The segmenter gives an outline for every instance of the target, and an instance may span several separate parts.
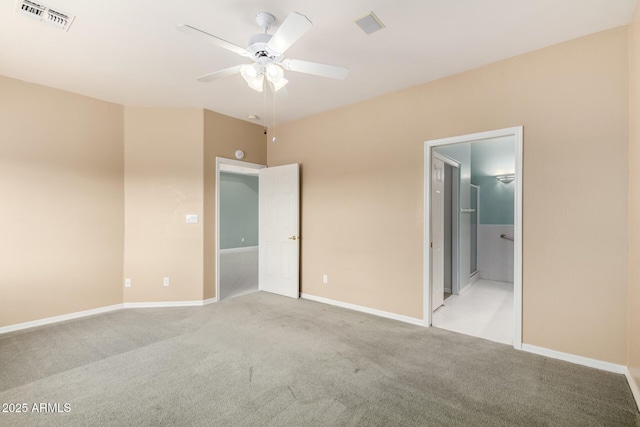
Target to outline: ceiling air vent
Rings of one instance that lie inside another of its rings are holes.
[[[385,28],[385,27],[381,20],[372,12],[361,18],[356,20],[355,23],[368,35]]]
[[[16,3],[16,10],[22,14],[53,26],[67,32],[75,17],[75,16],[69,14],[40,3],[36,3],[29,0],[18,0]]]

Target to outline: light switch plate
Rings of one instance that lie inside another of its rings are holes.
[[[185,220],[187,224],[196,224],[199,222],[199,218],[197,214],[187,214],[186,216],[186,220]]]

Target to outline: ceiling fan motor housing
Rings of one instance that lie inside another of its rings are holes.
[[[264,33],[260,33],[252,36],[249,40],[249,45],[247,49],[251,54],[254,61],[262,65],[272,62],[279,63],[282,59],[282,53],[276,52],[268,48],[268,43],[272,36],[271,34]]]

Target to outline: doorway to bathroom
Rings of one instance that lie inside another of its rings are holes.
[[[521,319],[522,305],[521,260],[522,128],[518,127],[425,142],[425,188],[425,324],[521,347]]]

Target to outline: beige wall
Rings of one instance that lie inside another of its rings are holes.
[[[204,295],[205,299],[214,298],[216,294],[215,275],[216,275],[215,254],[216,238],[215,234],[216,188],[216,157],[235,159],[235,151],[241,149],[246,153],[243,161],[260,164],[266,164],[267,156],[267,147],[263,127],[210,111],[204,110],[204,117]]]
[[[124,276],[132,279],[132,286],[124,289],[124,302],[194,301],[203,299],[203,165],[202,161],[203,145],[203,111],[199,109],[174,109],[125,107],[124,122],[125,148],[125,231]],[[199,224],[185,224],[185,214],[196,214],[200,216]],[[169,277],[171,286],[163,287],[163,277]]]
[[[123,108],[117,105],[62,91],[0,76],[0,193],[1,197],[0,222],[0,327],[120,303],[122,296],[121,288],[123,241]]]
[[[523,335],[525,343],[592,358],[625,365],[627,330],[627,112],[628,106],[627,53],[627,28],[619,28],[557,45],[447,78],[277,127],[278,142],[268,144],[269,166],[295,162],[302,163],[302,292],[422,319],[423,273],[423,147],[426,140],[520,125],[524,126],[524,188]],[[329,284],[322,285],[322,274],[329,274]]]
[[[628,366],[638,385],[640,385],[640,252],[640,124],[639,120],[640,114],[640,5],[638,5],[629,32],[629,143],[629,250],[628,254],[629,270],[629,291],[628,300],[629,304],[628,359]]]

